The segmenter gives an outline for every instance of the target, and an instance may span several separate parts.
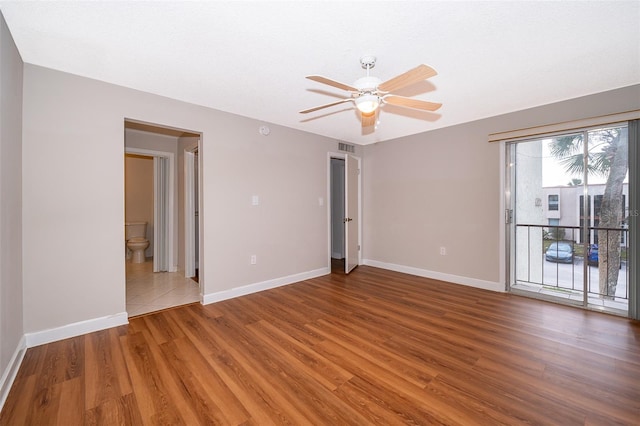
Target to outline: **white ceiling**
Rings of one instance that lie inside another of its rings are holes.
[[[482,2],[436,1],[325,1],[93,2],[22,2],[0,1],[0,8],[25,62],[72,73],[358,144],[368,144],[598,92],[640,83],[640,1],[539,2],[535,1]],[[434,67],[439,75],[395,93],[444,104],[435,114],[384,105],[376,131],[364,134],[351,102],[302,116],[298,111],[338,100],[347,93],[304,78],[314,73],[349,84],[365,74],[358,59],[367,53],[379,59],[371,73],[384,81],[423,63]]]

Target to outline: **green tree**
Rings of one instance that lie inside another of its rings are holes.
[[[568,173],[583,176],[586,163],[588,175],[606,177],[606,183],[601,206],[599,228],[621,229],[624,219],[623,194],[623,185],[628,169],[628,131],[626,127],[590,131],[586,162],[584,156],[584,142],[582,134],[561,137],[553,139],[550,145],[551,153],[565,168]],[[616,290],[621,259],[621,232],[598,229],[599,259],[599,293],[605,298],[614,298]]]

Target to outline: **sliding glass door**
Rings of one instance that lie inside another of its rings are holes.
[[[629,253],[629,141],[627,123],[546,136],[507,144],[506,179],[507,209],[505,217],[508,224],[509,288],[512,292],[624,315],[628,313],[630,296]]]

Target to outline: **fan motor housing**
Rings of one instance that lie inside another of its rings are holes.
[[[361,92],[376,92],[378,85],[382,82],[379,78],[371,76],[366,76],[359,79],[354,83],[354,87],[355,87]]]

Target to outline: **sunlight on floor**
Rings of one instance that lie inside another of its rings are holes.
[[[175,306],[196,302],[200,300],[199,284],[192,280],[184,277],[184,271],[153,273],[153,262],[149,260],[144,263],[137,264],[126,262],[126,308],[129,317],[135,316]]]

